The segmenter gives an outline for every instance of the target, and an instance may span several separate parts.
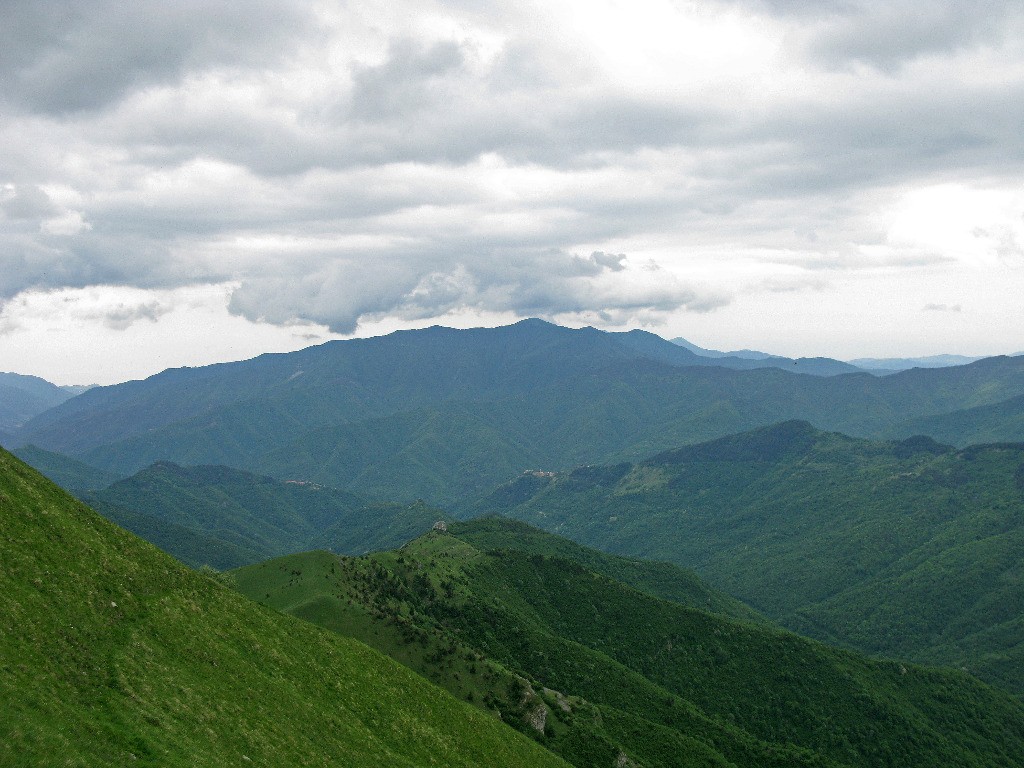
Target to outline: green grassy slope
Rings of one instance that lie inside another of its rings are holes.
[[[161,462],[104,489],[84,496],[99,512],[191,565],[208,564],[218,568],[235,567],[285,553],[319,547],[352,554],[396,546],[428,530],[441,513],[424,505],[372,504],[349,492],[311,483],[281,481],[221,466],[182,467],[169,462]]]
[[[560,765],[560,761],[496,721],[465,705],[366,646],[260,607],[211,579],[194,572],[102,518],[6,452],[0,452],[0,696],[4,709],[0,722],[0,765],[149,766],[307,766]]]
[[[587,468],[544,479],[524,475],[477,505],[476,512],[501,512],[612,552],[662,559],[695,568],[709,582],[798,631],[876,653],[965,667],[980,676],[1024,694],[1024,637],[1019,619],[1024,602],[1024,584],[1019,577],[1024,564],[1024,445],[992,445],[956,451],[924,438],[895,442],[873,442],[817,431],[805,423],[792,422],[666,453],[635,465]]]
[[[196,568],[208,566],[218,570],[225,570],[261,560],[267,556],[266,552],[229,541],[217,535],[208,535],[188,527],[126,507],[87,497],[89,506],[107,519],[161,549],[187,565]]]
[[[963,674],[875,661],[760,625],[733,621],[656,597],[607,578],[570,559],[513,549],[484,551],[460,539],[458,526],[449,534],[433,532],[393,552],[341,559],[322,552],[290,556],[232,572],[240,589],[260,601],[373,644],[480,707],[491,710],[581,768],[629,760],[644,766],[732,765],[737,766],[1018,765],[1024,758],[1024,704]]]
[[[231,575],[240,591],[264,603],[366,643],[386,653],[457,696],[495,715],[581,768],[621,764],[659,766],[730,766],[714,740],[719,736],[745,757],[741,765],[819,765],[798,751],[763,744],[745,734],[712,721],[679,700],[680,719],[687,727],[667,726],[633,711],[550,689],[518,664],[501,662],[464,640],[450,623],[433,615],[429,607],[436,592],[447,595],[461,579],[456,553],[472,560],[478,551],[452,537],[429,536],[395,553],[343,559],[322,551],[291,555],[234,571]],[[625,687],[639,688],[649,700],[672,699],[672,695],[600,655],[594,674],[608,674]],[[547,651],[561,652],[557,642],[547,644]],[[753,754],[765,762],[750,761]]]
[[[11,450],[13,454],[36,469],[59,486],[77,495],[105,488],[121,479],[121,475],[103,470],[59,453],[44,450],[32,444]]]

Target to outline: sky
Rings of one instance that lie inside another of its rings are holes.
[[[200,365],[411,327],[499,325],[529,316],[617,331],[637,327],[718,349],[754,348],[791,356],[867,357],[1024,352],[1024,5],[1010,1],[808,0],[448,2],[92,1],[4,0],[0,28],[0,369],[38,375],[60,384],[113,383],[184,365]]]

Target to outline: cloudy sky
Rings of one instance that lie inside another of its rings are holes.
[[[434,324],[495,325],[528,316],[609,329],[641,327],[715,348],[753,347],[788,355],[866,356],[1024,352],[1024,6],[1012,1],[804,0],[464,2],[316,2],[4,0],[0,28],[0,369],[40,375],[60,383],[106,383],[145,376],[167,367],[236,359],[338,338]]]

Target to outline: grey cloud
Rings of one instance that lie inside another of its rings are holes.
[[[166,306],[156,301],[152,301],[133,305],[129,305],[122,303],[102,313],[102,320],[105,326],[114,330],[125,330],[140,320],[148,320],[155,323],[163,315],[170,311],[171,307]]]
[[[442,86],[446,77],[460,69],[464,60],[460,45],[450,41],[440,42],[424,48],[415,41],[406,38],[392,41],[387,60],[379,66],[357,66],[352,73],[354,85],[351,101],[351,114],[359,119],[401,118],[424,107],[434,107],[438,94],[431,93],[435,85]]]
[[[1024,140],[1019,130],[1024,92],[1013,84],[996,93],[949,81],[940,93],[906,88],[812,104],[767,109],[756,117],[721,115],[684,106],[663,106],[621,96],[587,100],[568,94],[551,102],[523,95],[477,101],[476,84],[457,66],[431,78],[456,78],[428,98],[429,88],[394,114],[386,111],[357,119],[344,117],[319,125],[275,125],[275,116],[234,115],[226,122],[213,118],[207,125],[169,108],[166,125],[143,125],[136,139],[146,139],[149,147],[165,145],[170,162],[204,154],[240,164],[261,175],[297,175],[316,168],[341,169],[404,163],[467,165],[485,153],[497,153],[512,162],[574,171],[606,166],[647,148],[658,151],[679,148],[695,154],[684,188],[672,193],[689,195],[688,208],[706,216],[731,214],[747,201],[760,198],[797,199],[879,185],[914,174],[928,174],[954,167],[964,170],[1024,165]],[[600,203],[612,217],[621,216],[626,225],[657,213],[658,207],[681,212],[678,200],[645,198],[641,207],[630,194]],[[374,189],[372,185],[348,198],[357,213]]]
[[[121,234],[99,234],[88,231],[73,237],[0,232],[0,246],[4,254],[4,268],[0,273],[0,306],[24,290],[54,290],[62,288],[80,288],[92,285],[117,285],[147,287],[170,287],[199,282],[216,282],[217,275],[190,275],[188,263],[172,258],[168,246],[147,238]]]
[[[967,3],[953,1],[930,3],[926,5],[902,0],[897,2],[867,3],[855,11],[830,20],[813,38],[810,51],[821,60],[838,64],[849,62],[863,62],[889,72],[906,62],[924,55],[950,52],[983,44],[1000,44],[1020,23],[1022,10],[1019,3],[1010,3],[999,0]]]
[[[0,72],[6,97],[49,114],[99,108],[123,96],[128,90],[156,83],[177,80],[189,68],[221,64],[266,62],[280,55],[285,43],[315,32],[313,16],[304,3],[277,1],[241,4],[230,0],[177,0],[172,3],[143,0],[126,4],[112,0],[84,3],[73,0],[8,0],[4,5],[4,22],[0,29]]]
[[[849,95],[842,100],[769,111],[759,125],[732,124],[733,137],[716,137],[710,146],[721,146],[721,151],[698,156],[691,179],[702,200],[699,211],[722,216],[715,224],[778,241],[787,225],[793,230],[817,232],[816,249],[829,251],[852,239],[861,243],[869,233],[851,217],[858,196],[891,186],[904,187],[910,179],[927,183],[1013,176],[1024,171],[1024,136],[1018,128],[1024,118],[1024,87],[1019,83],[975,89],[967,83],[947,82],[940,92],[907,84],[868,94]],[[852,223],[860,231],[843,231],[846,222]]]
[[[511,252],[494,251],[453,262],[436,253],[410,253],[403,259],[390,258],[387,270],[370,269],[363,263],[347,258],[323,261],[313,274],[255,276],[244,281],[231,297],[229,310],[252,320],[280,323],[320,322],[336,333],[352,334],[361,320],[375,319],[388,315],[411,319],[429,318],[464,309],[480,309],[546,317],[586,314],[598,307],[621,316],[667,312],[683,308],[704,313],[727,303],[727,298],[661,277],[656,283],[633,280],[646,270],[632,271],[622,264],[624,258],[595,254],[586,259],[563,251],[521,249]],[[600,280],[614,274],[614,286]]]
[[[988,248],[998,257],[1005,260],[1015,260],[1024,256],[1024,243],[1018,235],[1014,228],[1007,226],[1002,226],[992,229],[978,227],[971,231],[972,236],[978,240],[979,244]]]
[[[36,185],[29,184],[16,186],[6,195],[0,194],[0,208],[9,219],[37,221],[45,217],[57,214],[60,210],[45,192]]]
[[[410,103],[403,112],[384,115],[380,121],[368,125],[343,124],[335,130],[348,140],[341,144],[349,151],[319,159],[325,165],[365,162],[427,161],[465,164],[486,153],[496,153],[514,163],[532,163],[568,169],[599,166],[608,160],[594,156],[605,152],[630,153],[645,148],[659,148],[698,144],[705,136],[704,127],[711,125],[717,116],[707,109],[701,114],[688,107],[651,104],[639,98],[604,93],[599,99],[590,99],[571,93],[552,94],[550,99],[524,94],[484,94],[475,99],[471,82],[448,88],[452,96],[424,102],[415,110]]]
[[[828,251],[783,251],[766,258],[767,261],[783,265],[798,267],[810,273],[848,272],[871,268],[887,268],[910,269],[956,263],[956,258],[950,255],[915,249],[886,248],[878,253],[865,253],[856,247],[849,247]],[[806,282],[797,282],[798,285],[810,287],[828,284],[819,278],[807,276]],[[786,285],[787,281],[783,280],[781,284]]]
[[[627,258],[625,254],[611,254],[599,251],[595,251],[590,255],[590,260],[601,267],[616,272],[626,269],[624,262]]]
[[[301,137],[285,126],[279,137],[295,148],[292,169],[301,170],[304,164],[338,168],[362,163],[419,162],[469,163],[484,153],[496,153],[512,161],[569,168],[601,163],[591,156],[605,151],[630,152],[643,148],[696,143],[721,116],[709,108],[659,102],[630,94],[582,87],[564,61],[546,61],[547,54],[536,46],[513,40],[493,61],[480,61],[469,42],[441,41],[427,46],[405,38],[392,39],[384,61],[374,66],[354,65],[351,74],[354,87],[326,112],[311,117],[316,130]],[[265,160],[257,154],[240,159],[252,167],[265,168]],[[254,147],[252,142],[234,142],[235,147]],[[524,72],[526,57],[535,65]]]
[[[0,337],[14,333],[22,329],[24,326],[12,318],[4,315],[0,315]]]
[[[835,67],[865,64],[891,73],[906,63],[925,55],[946,54],[983,45],[997,46],[1008,40],[1018,39],[1024,11],[1016,0],[982,0],[966,3],[956,0],[935,0],[924,4],[910,0],[847,0],[835,3],[809,2],[802,0],[737,0],[728,4],[742,4],[759,11],[785,19],[799,19],[803,31],[787,40],[792,45],[803,39],[804,53],[819,63]]]
[[[290,274],[283,269],[249,276],[232,292],[228,307],[230,312],[255,321],[285,325],[311,321],[327,325],[332,332],[346,334],[354,332],[361,317],[387,312],[403,304],[403,297],[414,290],[420,278],[415,264],[408,260],[401,260],[390,257],[386,269],[372,269],[368,262],[345,258],[323,259],[311,269],[301,268]]]
[[[333,72],[338,93],[305,95],[275,89],[272,67],[319,32],[301,5],[210,3],[138,5],[17,2],[0,36],[0,70],[7,98],[60,115],[5,117],[6,135],[20,135],[17,193],[1,202],[9,223],[0,240],[12,267],[0,276],[0,301],[25,289],[103,284],[166,287],[201,282],[239,281],[230,309],[241,316],[284,324],[310,319],[350,333],[362,319],[388,314],[417,319],[466,307],[554,316],[602,311],[604,321],[675,310],[709,311],[729,297],[664,277],[647,282],[623,254],[581,251],[579,244],[670,240],[675,251],[714,242],[779,252],[762,258],[813,272],[856,269],[867,261],[856,247],[885,237],[856,216],[875,190],[924,180],[1013,175],[1024,167],[1024,91],[1018,81],[994,87],[956,78],[941,83],[899,79],[894,62],[982,39],[999,40],[990,19],[1012,19],[1008,4],[988,4],[955,36],[960,11],[949,2],[913,9],[923,20],[908,19],[908,3],[761,3],[791,22],[812,68],[864,60],[895,75],[870,74],[825,96],[731,105],[613,88],[564,51],[546,48],[545,39],[511,31],[501,51],[487,60],[466,39],[423,42],[398,31],[380,61]],[[55,214],[36,185],[63,179],[64,163],[92,230],[61,236],[39,232],[38,218]],[[551,189],[503,189],[475,164],[492,154],[520,174],[551,174]],[[217,66],[234,67],[246,98],[222,99],[217,91],[203,92],[202,72]],[[938,260],[933,254],[890,255],[882,266],[905,267]],[[43,144],[37,169],[31,168],[31,144]],[[520,228],[487,223],[505,217],[524,223]],[[145,88],[188,81],[189,88]]]
[[[684,307],[687,311],[705,314],[717,310],[730,304],[732,300],[729,296],[714,292],[703,293],[695,291],[690,291],[684,296],[680,296],[682,302],[680,306]]]
[[[804,275],[796,277],[784,277],[772,278],[762,281],[758,288],[773,293],[797,293],[807,291],[821,292],[832,288],[832,283],[816,276],[808,276]]]
[[[158,161],[179,162],[193,156],[214,156],[268,175],[293,175],[317,168],[340,168],[403,162],[465,164],[486,153],[497,153],[513,162],[568,169],[596,167],[644,149],[690,148],[700,153],[703,175],[692,180],[719,185],[698,206],[707,213],[728,213],[751,195],[810,194],[878,181],[879,176],[948,166],[950,162],[982,166],[1004,156],[1007,143],[1020,144],[1020,102],[1011,90],[993,94],[955,82],[944,83],[941,93],[888,88],[863,98],[853,94],[823,102],[763,110],[749,115],[721,113],[704,105],[669,104],[642,97],[576,87],[572,80],[541,82],[553,65],[541,65],[533,83],[507,76],[508,58],[500,57],[486,66],[471,66],[468,44],[449,41],[426,45],[398,37],[381,64],[353,69],[353,91],[324,113],[312,111],[297,122],[273,109],[241,111],[236,104],[199,116],[171,103],[156,114],[118,116],[132,127],[123,140],[137,142]],[[733,150],[746,146],[763,149],[750,155],[750,163],[727,161]],[[875,6],[837,16],[860,18]],[[101,125],[97,130],[117,132],[117,126]],[[540,54],[527,47],[520,57]]]

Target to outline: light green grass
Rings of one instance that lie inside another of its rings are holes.
[[[0,765],[107,766],[401,766],[560,765],[560,760],[487,715],[463,703],[365,645],[261,607],[110,524],[7,453],[0,451],[0,696]]]

